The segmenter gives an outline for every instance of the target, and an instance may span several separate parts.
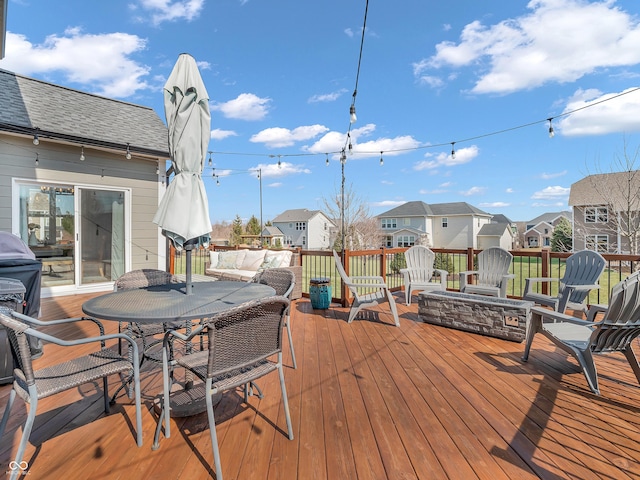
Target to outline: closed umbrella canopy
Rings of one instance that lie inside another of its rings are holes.
[[[153,221],[161,227],[164,235],[172,241],[177,250],[181,250],[187,240],[193,240],[197,245],[208,246],[210,238],[211,225],[206,192],[202,177],[202,172],[210,138],[210,121],[209,98],[194,58],[187,54],[181,54],[178,59],[169,78],[164,87],[164,104],[169,136],[169,149],[175,176],[162,199]]]

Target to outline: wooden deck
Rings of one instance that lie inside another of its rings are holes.
[[[519,361],[525,345],[425,324],[417,319],[417,301],[408,309],[397,295],[401,327],[394,327],[385,305],[347,325],[347,309],[312,310],[307,299],[298,300],[292,310],[292,327],[299,369],[290,368],[289,348],[285,341],[285,375],[296,439],[287,440],[277,375],[266,376],[260,383],[266,398],[251,397],[247,406],[237,393],[226,393],[216,410],[223,470],[226,479],[489,479],[640,479],[640,388],[623,356],[597,357],[602,396],[593,396],[576,364],[541,336],[535,340],[528,364]],[[136,448],[133,426],[135,421],[133,403],[122,394],[109,415],[104,415],[97,385],[88,385],[41,401],[34,431],[26,453],[29,479],[202,479],[214,476],[206,414],[174,420],[171,439],[162,439],[159,451],[150,450],[156,419],[151,402],[162,386],[158,367],[145,366],[142,373],[144,446]],[[0,446],[0,472],[6,471],[16,449],[26,409],[19,400]],[[79,315],[84,296],[48,299],[43,302],[44,319]],[[64,359],[60,349],[48,344],[38,366]],[[0,406],[3,410],[11,386],[1,386]],[[63,336],[77,333],[76,327],[60,332]],[[113,332],[115,323],[104,322]]]

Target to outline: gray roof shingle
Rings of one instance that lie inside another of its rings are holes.
[[[41,137],[59,138],[83,144],[125,149],[128,142],[131,146],[131,150],[169,158],[167,127],[153,109],[146,107],[87,93],[19,75],[0,69],[0,130],[31,134],[37,128]]]
[[[316,210],[311,211],[307,209],[290,209],[292,210],[287,210],[275,217],[272,221],[272,223],[299,222],[307,221],[311,218],[322,211]]]
[[[420,217],[431,216],[462,215],[469,214],[487,216],[491,215],[465,202],[458,202],[434,204],[427,204],[421,201],[411,201],[403,204],[379,215],[376,217],[407,217],[416,216]]]

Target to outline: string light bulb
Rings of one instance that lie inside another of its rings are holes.
[[[220,186],[220,184],[219,177],[216,177],[216,185],[219,186]]]
[[[280,170],[282,167],[280,155],[278,155],[278,160],[277,165]]]
[[[330,163],[329,159],[328,154],[326,154],[326,158],[325,163],[327,167],[331,164]]]
[[[208,166],[212,167],[212,151],[208,151],[209,155],[208,162]]]
[[[355,104],[351,104],[350,109],[350,123],[353,124],[357,121],[357,118]]]
[[[84,161],[85,159],[84,151],[84,147],[82,146],[81,148],[80,161]]]
[[[455,142],[453,142],[451,143],[452,147],[451,154],[451,158],[454,159],[456,158],[455,146]]]
[[[383,156],[383,152],[381,150],[380,155],[381,155],[380,158],[380,166],[383,166],[384,164],[384,160],[382,154]]]
[[[548,118],[549,126],[548,132],[549,134],[549,138],[553,138],[555,136],[554,129],[552,123],[553,118]]]
[[[39,166],[39,155],[40,154],[36,153],[35,165],[36,167]]]
[[[127,160],[130,160],[131,158],[130,145],[131,144],[127,143],[126,155],[125,155]]]
[[[38,144],[39,146],[39,140],[38,129],[36,129],[36,133],[35,131],[33,139],[33,144],[37,146]]]
[[[353,149],[350,133],[348,133],[348,145],[349,153],[351,154]]]

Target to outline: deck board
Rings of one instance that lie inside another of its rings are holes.
[[[239,392],[227,392],[216,408],[217,430],[225,478],[264,479],[460,479],[503,480],[514,478],[569,479],[640,479],[640,388],[623,355],[596,356],[602,395],[592,395],[576,362],[537,335],[527,364],[520,360],[525,345],[423,323],[417,316],[417,304],[407,307],[397,294],[401,328],[394,327],[386,305],[365,312],[350,324],[346,323],[348,310],[334,305],[328,310],[313,310],[307,298],[295,302],[290,316],[298,368],[293,370],[286,333],[284,339],[285,378],[295,439],[288,441],[277,373],[258,381],[266,397],[251,396],[247,405]],[[42,400],[25,459],[29,462],[29,479],[111,479],[205,479],[213,476],[213,458],[206,414],[171,419],[171,438],[162,437],[160,450],[151,451],[156,418],[152,402],[163,386],[159,367],[147,361],[142,368],[144,446],[135,447],[134,403],[121,393],[109,416],[102,411],[101,383],[91,384]],[[0,468],[6,468],[15,453],[27,409],[18,400],[4,436],[0,442]],[[95,294],[42,299],[43,319],[81,316],[81,304]],[[37,367],[67,359],[67,349],[45,344],[45,355],[35,363]],[[66,338],[95,332],[95,327],[88,325],[50,328]],[[5,408],[10,386],[0,386],[0,410]],[[104,322],[110,332],[118,330],[116,322]],[[109,381],[112,391],[117,385],[116,377]]]

